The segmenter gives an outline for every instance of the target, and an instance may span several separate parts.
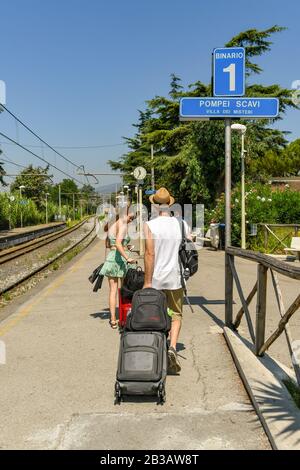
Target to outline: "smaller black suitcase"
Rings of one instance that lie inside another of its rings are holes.
[[[167,351],[166,334],[159,332],[130,332],[126,331],[121,335],[117,374],[115,386],[115,404],[120,403],[123,396],[137,395],[157,396],[158,403],[163,404],[165,401],[165,386],[167,371]]]

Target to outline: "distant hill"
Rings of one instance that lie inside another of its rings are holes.
[[[95,188],[96,192],[104,194],[115,193],[117,187],[117,191],[119,191],[121,189],[122,185],[121,183],[114,183],[106,185],[102,186],[99,186]]]

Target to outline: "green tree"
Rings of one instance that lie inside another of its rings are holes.
[[[113,170],[122,170],[126,175],[126,183],[135,182],[130,174],[136,166],[143,165],[150,175],[151,164],[150,150],[152,144],[155,149],[154,165],[157,184],[162,184],[168,186],[178,201],[193,202],[213,201],[224,189],[224,125],[222,121],[199,122],[179,122],[179,98],[183,96],[212,96],[211,84],[206,85],[199,80],[192,83],[185,92],[177,75],[171,74],[169,97],[157,96],[146,102],[146,109],[139,112],[139,122],[133,126],[138,130],[134,136],[126,139],[130,151],[117,162],[109,161]],[[282,154],[287,144],[285,133],[271,127],[272,121],[265,119],[244,122],[247,126],[247,174],[253,181],[266,179],[268,163],[264,164],[265,154],[267,159],[274,158]],[[228,42],[227,46],[241,46],[246,48],[246,66],[248,81],[253,74],[261,73],[262,69],[252,60],[271,50],[272,43],[269,38],[285,29],[276,25],[271,28],[261,31],[253,29],[240,33]],[[280,119],[289,107],[296,107],[291,98],[292,91],[281,87],[277,84],[266,86],[248,83],[245,91],[247,96],[278,97],[280,102]],[[233,183],[238,182],[240,175],[240,137],[233,133],[232,141]],[[150,184],[150,176],[146,176],[146,184]]]
[[[95,189],[95,187],[90,184],[84,184],[80,190],[80,191],[83,195],[88,196],[96,194]]]
[[[50,191],[50,175],[48,174],[49,166],[45,168],[39,166],[34,168],[31,164],[23,170],[19,174],[11,185],[11,192],[18,191],[21,186],[25,186],[22,191],[25,198],[31,199],[35,200],[37,207],[40,208],[44,205],[45,194]]]
[[[71,179],[65,178],[59,183],[53,186],[51,192],[51,199],[57,203],[58,205],[59,195],[59,187],[60,185],[61,197],[61,201],[62,205],[72,205],[73,203],[73,194],[75,194],[76,195],[79,191],[77,184]]]
[[[284,160],[287,159],[288,163],[288,174],[292,176],[300,176],[300,138],[290,143],[286,148],[283,153]]]

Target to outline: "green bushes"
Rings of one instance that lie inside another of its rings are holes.
[[[34,201],[22,199],[24,202],[24,204],[20,204],[20,198],[17,194],[15,195],[11,195],[4,193],[0,193],[0,225],[1,229],[7,229],[10,225],[13,229],[13,227],[20,226],[21,214],[23,218],[23,226],[41,223],[42,217],[38,210]]]
[[[46,208],[45,203],[39,210],[34,200],[23,198],[22,196],[22,204],[18,193],[12,194],[4,193],[0,193],[0,230],[4,230],[9,228],[20,227],[21,215],[22,212],[23,226],[41,224],[46,222]],[[48,222],[55,221],[55,217],[59,212],[59,206],[48,200],[47,208],[48,214]],[[63,205],[61,210],[62,214],[66,219],[73,218],[73,210],[71,207]],[[78,209],[75,213],[75,218],[80,220],[80,212]]]
[[[258,184],[247,184],[245,196],[246,198],[246,224],[249,231],[250,224],[266,223],[275,224],[287,224],[300,223],[300,192],[291,191],[288,186],[281,190],[275,190],[268,184],[264,185]],[[232,244],[236,246],[240,246],[241,217],[241,195],[240,186],[233,188],[231,201],[232,217]],[[225,218],[225,211],[224,194],[222,194],[213,210],[206,211],[206,220],[208,224],[213,220],[217,222],[224,222]],[[261,233],[256,237],[251,237],[247,236],[247,248],[263,249]]]

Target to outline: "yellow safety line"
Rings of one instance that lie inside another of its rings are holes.
[[[18,315],[10,321],[4,326],[0,330],[0,337],[4,336],[7,333],[15,326],[24,318],[30,314],[33,308],[41,303],[41,301],[48,297],[55,289],[61,285],[69,274],[74,272],[79,269],[80,266],[85,259],[90,253],[86,253],[82,258],[75,263],[73,267],[68,270],[65,274],[63,274],[46,289],[43,294],[42,294],[35,300],[31,303],[25,307],[20,309]]]

